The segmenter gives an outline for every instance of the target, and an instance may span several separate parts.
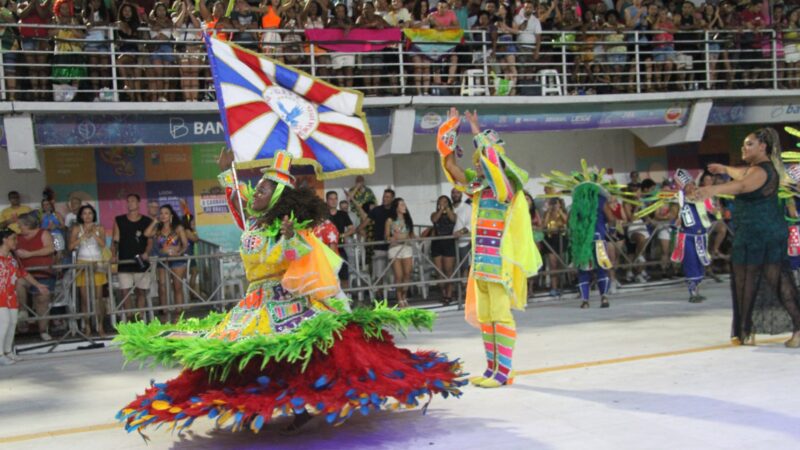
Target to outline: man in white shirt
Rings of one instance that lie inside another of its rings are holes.
[[[535,9],[535,5],[533,0],[525,0],[523,9],[514,18],[514,22],[520,31],[517,37],[517,41],[523,49],[532,50],[532,60],[535,61],[539,59],[542,28],[541,23],[534,13]],[[518,58],[523,61],[527,58],[521,54]]]

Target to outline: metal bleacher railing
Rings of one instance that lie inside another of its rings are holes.
[[[171,321],[183,314],[191,316],[201,315],[213,310],[220,311],[241,300],[246,293],[247,284],[238,253],[234,252],[222,252],[213,244],[202,241],[197,244],[195,255],[170,258],[151,258],[150,271],[152,284],[144,305],[137,305],[134,289],[125,296],[119,288],[117,275],[112,264],[63,264],[52,266],[58,275],[57,287],[52,294],[50,312],[41,316],[25,302],[21,302],[21,323],[33,323],[41,321],[60,322],[64,328],[52,341],[33,345],[37,348],[49,348],[50,352],[64,342],[85,341],[94,344],[97,339],[81,331],[87,325],[85,321],[106,320],[112,326],[119,322],[135,319]],[[409,297],[413,305],[420,307],[437,306],[443,284],[450,284],[454,287],[457,306],[461,309],[470,255],[456,245],[457,250],[453,272],[448,274],[437,268],[430,254],[431,242],[438,240],[453,240],[452,236],[412,238],[403,242],[413,249],[413,275],[408,283],[396,283],[392,275],[392,260],[388,259],[376,268],[368,257],[371,248],[388,242],[369,242],[357,241],[340,245],[346,254],[345,264],[349,266],[348,288],[343,289],[355,304],[368,305],[374,300],[391,300],[395,289],[406,286],[413,293]],[[545,265],[536,277],[544,286],[551,277],[558,277],[568,290],[573,289],[575,269],[571,267],[566,245],[554,250],[546,240],[539,243],[541,250],[554,254],[557,260],[556,266]],[[620,271],[632,270],[637,271],[662,265],[663,258],[653,256],[658,252],[657,245],[649,245],[658,233],[652,232],[645,244],[632,253],[618,252],[615,270]],[[167,285],[164,298],[160,298],[157,287],[158,273],[173,275],[169,261],[186,260],[188,265],[187,275],[180,280],[183,301],[176,301],[175,291]],[[92,280],[96,271],[105,272],[110,283],[101,300],[96,298],[93,288],[85,291],[89,298],[87,310],[81,307],[80,288],[75,281],[85,275]],[[98,301],[104,302],[106,316],[98,318],[94,309]],[[530,297],[546,296],[546,287],[530,292]],[[567,241],[566,230],[549,230]],[[668,223],[654,223],[655,227],[669,227]]]
[[[455,50],[435,62],[406,41],[370,43],[387,45],[383,51],[368,53],[340,53],[322,50],[326,42],[304,42],[302,30],[247,30],[251,35],[260,36],[261,42],[250,42],[253,49],[338,85],[357,88],[367,95],[395,96],[400,95],[547,95],[631,93],[662,91],[754,88],[779,89],[800,87],[800,70],[795,62],[789,62],[790,51],[798,46],[769,29],[753,31],[731,30],[711,30],[681,31],[672,36],[692,39],[668,40],[662,32],[631,31],[627,32],[592,31],[544,32],[538,58],[532,58],[532,51],[514,42],[503,41],[485,30],[468,30]],[[17,45],[1,53],[0,94],[4,100],[74,101],[207,101],[215,99],[203,43],[197,39],[201,30],[181,29],[179,34],[191,39],[162,41],[148,39],[120,40],[113,27],[97,27],[92,39],[61,39],[60,43],[70,43],[75,56],[63,62],[53,50],[54,38],[45,38],[50,50],[19,50]],[[52,70],[56,64],[78,68],[69,79],[54,79]],[[95,39],[101,29],[105,35],[104,41]],[[237,42],[237,30],[231,30],[233,42]],[[37,25],[52,31],[56,25]],[[449,76],[454,66],[456,75]],[[19,24],[3,24],[5,28]]]

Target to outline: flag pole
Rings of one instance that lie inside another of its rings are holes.
[[[242,219],[242,225],[244,229],[246,226],[246,219],[242,199],[241,191],[237,173],[235,160],[231,164],[231,171],[235,186],[236,186],[237,197],[240,215]]]

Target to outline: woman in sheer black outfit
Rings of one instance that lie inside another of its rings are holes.
[[[762,128],[748,135],[742,145],[742,159],[748,166],[735,168],[712,163],[707,169],[714,174],[729,174],[733,180],[727,183],[699,188],[694,196],[699,200],[722,194],[735,195],[733,213],[734,239],[731,257],[733,310],[732,340],[738,344],[755,345],[755,331],[772,333],[786,330],[776,330],[771,323],[778,319],[777,314],[785,316],[780,309],[785,309],[791,318],[793,335],[785,344],[793,348],[800,347],[800,306],[797,289],[793,282],[787,251],[788,230],[783,221],[783,211],[778,199],[778,191],[783,173],[783,164],[780,158],[781,148],[777,132],[771,128]],[[769,304],[775,297],[779,298],[784,308],[771,308]],[[760,319],[754,324],[754,310],[769,312],[756,315]],[[760,288],[764,289],[763,295],[759,295]]]

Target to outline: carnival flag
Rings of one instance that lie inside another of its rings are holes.
[[[373,173],[374,163],[372,140],[366,118],[361,109],[362,96],[360,92],[335,87],[303,72],[206,34],[205,38],[221,116],[228,144],[235,155],[238,168],[269,165],[276,151],[285,150],[292,154],[296,164],[311,164],[321,180],[356,174]]]

